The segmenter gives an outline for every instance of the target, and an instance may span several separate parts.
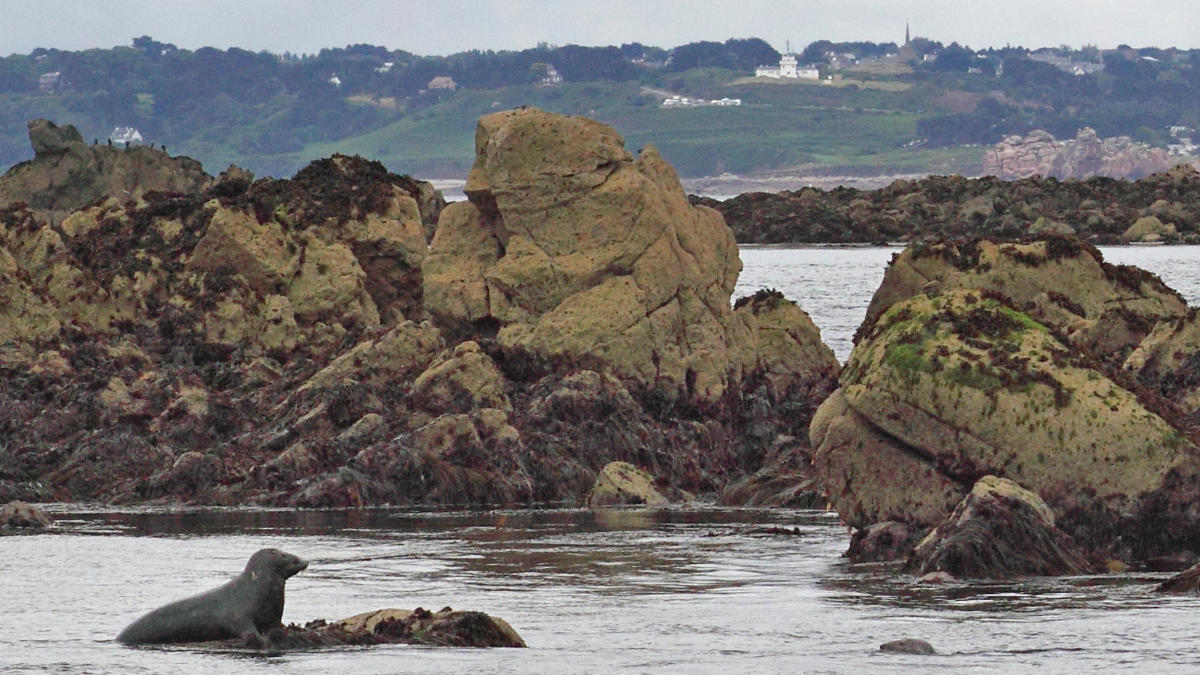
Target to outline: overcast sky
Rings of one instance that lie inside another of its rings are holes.
[[[552,44],[615,45],[631,41],[668,48],[693,41],[761,37],[782,52],[788,42],[797,51],[813,40],[902,42],[906,20],[914,35],[975,48],[1014,46],[1032,47],[1094,44],[1106,49],[1123,43],[1135,46],[1200,48],[1200,3],[1195,0],[730,0],[420,0],[1,0],[0,55],[25,54],[38,46],[70,50],[125,45],[141,34],[191,50],[204,46],[314,54],[322,48],[367,43],[427,55],[446,54],[473,49],[520,50],[544,41]]]

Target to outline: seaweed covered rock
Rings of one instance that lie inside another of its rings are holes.
[[[504,620],[478,611],[457,611],[447,607],[434,613],[419,607],[414,610],[392,609],[376,610],[311,628],[305,627],[304,631],[316,632],[326,641],[346,640],[341,644],[359,644],[358,640],[367,639],[367,644],[388,644],[395,643],[455,647],[494,647],[523,648],[527,645],[517,632]]]
[[[987,236],[1011,242],[1044,231],[1069,232],[1097,245],[1127,243],[1125,232],[1142,217],[1153,216],[1177,229],[1160,233],[1163,242],[1200,243],[1200,173],[1192,164],[1164,165],[1140,180],[1120,180],[1107,176],[1062,180],[1043,174],[1006,181],[991,175],[973,179],[956,176],[930,176],[917,180],[900,179],[885,187],[871,191],[840,187],[828,191],[812,188],[774,193],[750,192],[722,201],[692,196],[692,202],[719,210],[741,243],[870,243]]]
[[[1143,554],[1157,546],[1175,545],[1161,527],[1133,538],[1124,535],[1130,524],[1148,516],[1150,494],[1176,499],[1197,465],[1197,449],[1170,423],[1146,408],[1135,395],[1106,376],[1099,366],[1034,319],[996,297],[969,290],[952,290],[933,295],[920,294],[894,303],[873,322],[868,321],[842,375],[840,389],[822,404],[811,424],[814,463],[835,508],[849,525],[860,528],[891,519],[917,527],[938,526],[983,475],[1003,476],[1039,494],[1059,516],[1059,527],[1098,549],[1133,547]],[[1187,521],[1177,501],[1158,510]]]
[[[1181,319],[1189,313],[1184,299],[1155,276],[1137,268],[1107,264],[1098,250],[1072,237],[1046,235],[1026,242],[1004,243],[982,240],[947,241],[910,246],[892,261],[867,310],[864,331],[896,302],[933,288],[934,292],[958,289],[983,289],[990,294],[1004,297],[1007,303],[1044,325],[1066,336],[1070,344],[1116,366],[1144,340],[1157,323]]]
[[[402,644],[432,647],[522,648],[527,645],[517,632],[504,620],[479,611],[457,611],[447,607],[435,613],[418,607],[414,610],[396,609],[374,610],[336,621],[317,620],[309,621],[302,626],[293,624],[270,631],[264,649],[269,652],[283,652],[344,647],[363,647],[390,644]],[[245,649],[244,641],[239,639],[184,644],[195,648]]]
[[[1056,527],[1054,513],[1038,496],[1009,480],[988,475],[981,478],[948,518],[918,544],[906,564],[906,570],[918,575],[941,571],[959,578],[1009,578],[1021,576],[1056,576],[1088,573],[1092,568],[1078,551],[1070,537]]]
[[[98,202],[50,226],[25,205],[0,211],[0,348],[0,489],[13,498],[346,507],[377,505],[581,504],[605,464],[627,461],[654,474],[667,495],[716,491],[770,463],[807,471],[806,429],[817,404],[832,389],[839,366],[805,313],[778,293],[765,290],[731,307],[730,294],[740,266],[731,236],[716,212],[689,207],[673,171],[650,149],[634,161],[611,128],[586,120],[523,110],[486,117],[480,124],[478,159],[467,188],[472,201],[444,209],[431,250],[424,243],[430,211],[422,192],[375,162],[337,155],[313,162],[290,180],[260,180],[232,167],[201,194],[149,193],[138,203]]]

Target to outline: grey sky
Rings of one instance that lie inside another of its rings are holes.
[[[70,50],[128,45],[132,38],[145,34],[190,50],[205,46],[313,54],[322,48],[367,43],[423,54],[446,54],[471,49],[520,50],[544,41],[554,44],[613,45],[634,41],[667,48],[699,40],[723,40],[733,37],[762,37],[782,52],[788,40],[796,50],[816,39],[902,42],[906,19],[914,34],[947,43],[954,41],[976,49],[1009,44],[1030,47],[1095,44],[1105,49],[1123,43],[1138,46],[1200,48],[1200,3],[1193,0],[919,0],[904,2],[889,0],[696,0],[555,0],[391,0],[0,0],[0,55],[27,53],[38,46]]]

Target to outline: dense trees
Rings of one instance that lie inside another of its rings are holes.
[[[728,81],[761,65],[777,63],[781,54],[760,38],[693,42],[669,50],[633,42],[614,47],[540,45],[521,51],[469,51],[447,56],[424,56],[364,43],[326,49],[315,55],[257,53],[236,48],[187,50],[141,35],[129,46],[73,52],[44,49],[0,59],[0,168],[30,156],[24,122],[38,116],[76,125],[87,138],[103,138],[116,126],[136,126],[150,142],[167,143],[180,152],[224,145],[263,155],[295,153],[309,144],[360,134],[412,115],[453,94],[427,90],[434,77],[449,76],[461,90],[491,90],[539,83],[551,66],[568,82],[639,82],[696,96],[720,97],[729,89]],[[913,38],[913,74],[897,76],[917,86],[907,93],[822,93],[822,100],[845,94],[851,108],[901,109],[918,113],[917,135],[933,146],[995,142],[1005,135],[1043,128],[1060,137],[1073,135],[1080,126],[1093,126],[1102,136],[1127,135],[1162,144],[1170,124],[1200,125],[1200,50],[1058,48],[1054,56],[1104,66],[1101,71],[1080,76],[1033,58],[1023,47],[975,51],[963,45]],[[872,60],[900,50],[895,43],[818,41],[803,48],[801,63],[823,63],[829,54]],[[777,98],[790,92],[746,92],[747,100],[791,105]],[[939,99],[948,92],[976,97],[969,105],[942,106]],[[646,101],[634,94],[629,105],[644,105]]]

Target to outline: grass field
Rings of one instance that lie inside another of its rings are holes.
[[[708,93],[743,98],[744,105],[733,107],[702,106],[664,108],[637,83],[580,83],[551,88],[515,87],[491,91],[459,91],[423,108],[420,101],[396,113],[397,121],[361,135],[307,144],[288,153],[255,158],[258,172],[288,176],[309,161],[335,153],[356,154],[381,161],[392,171],[428,178],[464,178],[474,158],[474,127],[478,118],[491,112],[527,105],[558,113],[585,115],[611,125],[624,137],[631,152],[652,143],[683,177],[789,171],[827,173],[833,171],[873,175],[886,172],[967,171],[978,162],[979,149],[926,151],[907,146],[914,138],[924,91],[906,84],[893,90],[815,85],[781,86],[731,82],[721,86],[711,74],[699,79],[677,81],[673,84],[704,86]],[[220,170],[251,146],[259,125],[232,130],[228,136],[198,140],[183,150],[205,159],[211,170]],[[382,102],[356,98],[353,104],[379,106]]]

